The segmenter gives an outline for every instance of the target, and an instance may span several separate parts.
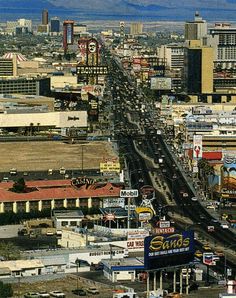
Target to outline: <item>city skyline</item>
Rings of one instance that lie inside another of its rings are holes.
[[[66,6],[63,0],[41,0],[34,3],[33,9],[31,6],[32,0],[8,0],[0,0],[0,21],[4,21],[8,19],[14,19],[20,17],[30,17],[35,20],[40,19],[40,14],[42,9],[48,9],[49,11],[50,17],[59,16],[63,18],[70,15],[72,17],[76,20],[99,20],[103,19],[105,20],[118,19],[148,21],[148,20],[165,21],[175,20],[176,21],[184,21],[192,19],[193,14],[197,11],[199,11],[203,18],[209,21],[235,21],[236,3],[234,0],[224,0],[208,1],[194,0],[190,1],[182,0],[168,0],[163,3],[163,1],[157,0],[137,0],[139,1],[129,0],[126,1],[122,0],[118,1],[110,0],[106,1],[100,0],[93,1],[92,5],[87,1],[83,0],[79,1],[73,0],[67,1]]]

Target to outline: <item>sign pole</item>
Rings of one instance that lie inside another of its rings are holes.
[[[161,269],[160,274],[160,288],[162,291],[163,285],[163,272]]]
[[[186,295],[190,294],[189,293],[189,269],[187,266],[186,280]]]
[[[156,271],[154,271],[154,280],[153,289],[155,292],[157,288],[156,281]]]
[[[173,282],[173,291],[176,292],[176,269],[174,269]]]
[[[130,227],[130,199],[132,198],[128,197],[128,208],[127,223],[127,228],[129,231]]]
[[[146,297],[149,298],[150,294],[149,284],[150,282],[149,272],[147,272],[147,286]]]
[[[207,287],[209,284],[209,265],[207,265]]]
[[[182,269],[180,271],[180,294],[184,293],[183,292],[183,282]]]

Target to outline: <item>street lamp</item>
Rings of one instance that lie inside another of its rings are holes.
[[[77,284],[76,288],[78,291],[78,280],[79,282],[78,277],[78,267],[80,267],[80,260],[77,258],[74,263],[76,266],[76,270],[77,280]]]

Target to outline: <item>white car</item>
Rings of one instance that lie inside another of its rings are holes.
[[[197,201],[197,197],[192,197],[191,200],[193,201]]]
[[[55,290],[57,291],[54,291],[50,292],[50,296],[53,297],[61,298],[65,298],[65,294],[63,292],[59,291]]]
[[[215,205],[211,204],[209,204],[205,207],[208,209],[214,209],[215,210],[216,209]]]
[[[87,289],[87,292],[95,295],[98,294],[99,294],[99,290],[98,289],[94,287],[91,287]]]
[[[227,224],[223,224],[223,223],[219,226],[221,226],[221,228],[225,229],[229,229],[229,225]]]

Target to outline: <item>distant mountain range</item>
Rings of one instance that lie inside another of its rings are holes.
[[[208,21],[222,20],[227,21],[234,21],[236,13],[236,0],[149,0],[66,0],[0,0],[0,21],[8,19],[14,19],[22,17],[37,19],[41,19],[41,9],[48,9],[50,17],[58,15],[59,17],[86,20],[98,19],[137,20],[146,21],[144,20],[177,21],[193,20],[194,11],[199,11],[202,17]]]

